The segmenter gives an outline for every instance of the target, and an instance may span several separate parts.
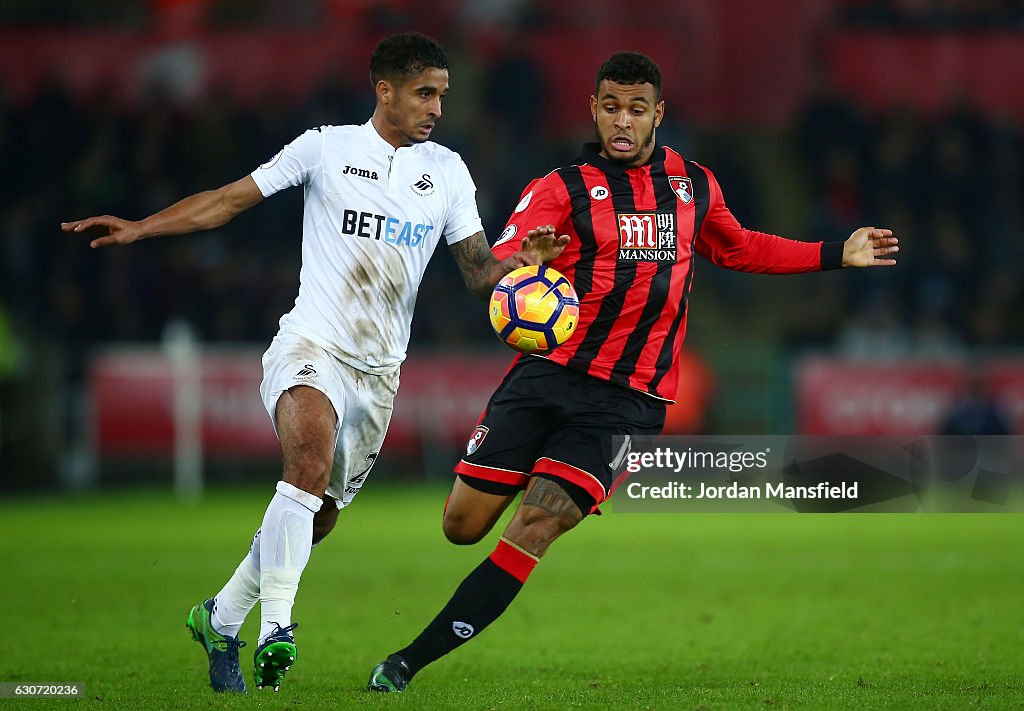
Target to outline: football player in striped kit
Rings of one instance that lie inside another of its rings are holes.
[[[656,141],[656,130],[664,115],[659,67],[645,55],[620,51],[600,66],[590,104],[598,142],[585,145],[579,159],[529,184],[493,251],[499,260],[515,252],[518,237],[534,225],[551,225],[571,240],[551,265],[572,281],[580,300],[579,320],[572,338],[547,356],[519,356],[492,397],[455,471],[457,476],[443,518],[444,533],[455,544],[472,544],[484,537],[521,489],[526,493],[493,552],[462,582],[447,605],[411,644],[389,656],[372,671],[369,686],[371,690],[402,691],[417,671],[477,635],[506,610],[553,541],[574,527],[610,495],[625,454],[613,447],[613,436],[659,434],[664,423],[666,404],[674,399],[696,253],[733,271],[790,274],[845,267],[893,266],[898,241],[888,229],[859,228],[846,241],[807,243],[745,229],[732,217],[712,172]]]

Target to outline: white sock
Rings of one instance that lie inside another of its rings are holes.
[[[314,515],[323,503],[320,498],[283,481],[277,483],[277,493],[269,504],[263,520],[260,539],[260,589],[261,615],[260,644],[279,624],[282,628],[291,625],[291,612],[302,571],[310,557]]]
[[[251,543],[249,551],[238,566],[233,575],[214,599],[214,608],[211,617],[211,623],[216,632],[226,636],[237,637],[247,614],[254,607],[260,596],[260,545],[261,531],[257,531]]]

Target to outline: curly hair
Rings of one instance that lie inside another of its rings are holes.
[[[660,70],[657,64],[647,56],[636,52],[617,52],[610,57],[602,64],[597,73],[595,85],[595,95],[602,81],[606,80],[622,84],[637,84],[650,83],[655,87],[656,100],[660,101],[662,93],[662,80]]]
[[[420,33],[411,32],[389,36],[380,41],[373,52],[370,62],[370,78],[373,85],[382,79],[399,84],[431,67],[442,69],[447,69],[449,65],[448,57],[438,42]]]

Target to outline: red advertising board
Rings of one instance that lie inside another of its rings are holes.
[[[795,372],[796,433],[812,435],[866,435],[933,434],[971,378],[978,377],[1009,417],[1017,432],[1024,432],[1024,360],[1000,359],[970,365],[959,363],[899,361],[881,363],[817,357],[798,362]],[[467,440],[490,395],[511,363],[511,357],[499,351],[485,354],[413,354],[402,367],[400,390],[385,447],[415,455],[425,443],[446,447]],[[158,349],[126,349],[106,353],[92,360],[89,377],[94,450],[100,455],[170,456],[174,443],[174,402],[172,369],[166,355]],[[204,353],[200,378],[203,449],[209,457],[278,457],[278,442],[258,394],[261,375],[259,348]]]
[[[171,362],[160,349],[125,349],[106,353],[95,358],[90,365],[89,378],[93,443],[98,454],[139,455],[169,455],[174,446],[174,386]],[[258,389],[262,375],[259,349],[205,354],[202,358],[200,380],[203,449],[210,455],[241,456],[278,456],[278,444],[270,421],[260,399]]]
[[[1024,360],[987,361],[980,363],[917,361],[863,361],[816,357],[800,361],[795,369],[796,426],[798,435],[893,435],[934,434],[972,378],[979,378],[987,391],[1008,415],[1016,432],[1024,432]]]
[[[171,363],[160,349],[126,349],[107,352],[93,359],[89,373],[93,446],[98,455],[170,456],[174,443],[174,385]],[[468,437],[487,400],[511,362],[511,356],[499,352],[486,354],[413,354],[402,367],[400,391],[385,446],[411,451],[418,449],[425,438],[446,446]],[[200,356],[201,428],[204,453],[212,457],[278,457],[278,441],[258,393],[262,374],[259,348],[209,352]]]

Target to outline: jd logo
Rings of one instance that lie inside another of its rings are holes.
[[[473,626],[468,623],[457,621],[453,621],[452,628],[455,635],[462,639],[467,639],[472,636],[475,630],[474,630]]]

